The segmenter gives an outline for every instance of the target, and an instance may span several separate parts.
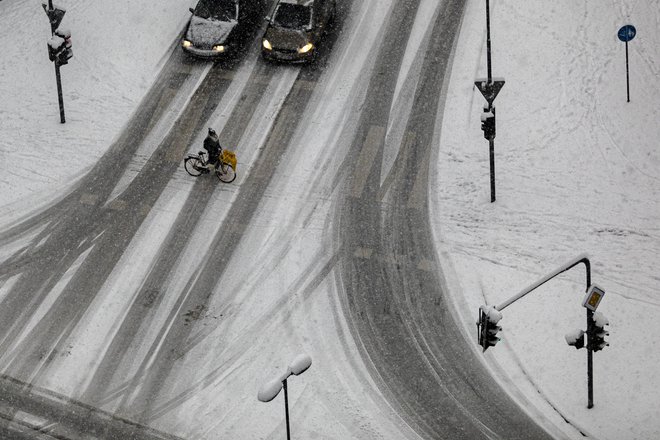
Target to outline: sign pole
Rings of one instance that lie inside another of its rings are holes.
[[[66,123],[65,116],[64,106],[63,99],[63,95],[61,79],[60,66],[56,59],[55,64],[56,85],[57,85],[58,100],[60,113],[60,119],[61,123]]]
[[[632,25],[625,25],[618,30],[618,36],[619,40],[625,43],[626,65],[626,82],[627,98],[627,102],[630,102],[629,72],[629,57],[628,42],[634,38],[636,34],[636,28]]]
[[[495,183],[495,155],[494,148],[495,126],[495,109],[492,103],[504,84],[503,78],[492,78],[490,22],[490,11],[489,0],[486,0],[487,55],[487,78],[483,79],[477,79],[474,84],[482,93],[488,104],[487,109],[484,105],[484,112],[482,115],[482,130],[484,130],[484,136],[489,142],[489,154],[491,203],[496,202]]]
[[[486,14],[487,36],[487,83],[491,86],[493,81],[492,78],[491,49],[490,26],[490,15],[489,0],[486,0]],[[494,142],[494,138],[489,138],[489,152],[490,174],[490,181],[491,197],[490,199],[491,203],[496,202],[495,185],[495,163]],[[489,107],[488,111],[492,113],[492,102],[489,102]]]
[[[628,41],[625,42],[626,62],[626,80],[627,98],[627,102],[630,102],[630,98],[629,77],[629,58],[628,45]]]
[[[492,82],[492,78],[491,57],[491,46],[490,29],[490,25],[489,0],[486,0],[486,18],[487,24],[486,22],[487,28],[487,79],[489,84],[493,83]]]
[[[490,168],[490,175],[491,203],[496,202],[495,174],[495,160],[494,143],[494,139],[490,138],[489,141],[489,146]],[[492,113],[492,108],[490,110]]]

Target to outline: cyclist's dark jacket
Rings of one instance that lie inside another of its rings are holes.
[[[217,136],[213,136],[209,134],[205,139],[203,145],[204,149],[208,150],[209,158],[209,164],[217,164],[221,150],[221,147]]]

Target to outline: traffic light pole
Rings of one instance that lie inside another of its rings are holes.
[[[489,0],[486,0],[487,60],[487,78],[483,79],[477,79],[474,84],[481,92],[488,103],[488,108],[483,110],[489,113],[493,113],[492,120],[487,121],[484,127],[484,119],[482,119],[482,131],[486,126],[491,133],[487,134],[484,130],[484,136],[489,142],[490,185],[491,195],[491,203],[496,201],[495,184],[495,155],[494,148],[495,126],[493,101],[505,83],[502,77],[494,80],[492,76],[491,49],[490,22],[490,11]]]
[[[580,264],[584,264],[586,271],[586,293],[591,285],[591,281],[590,262],[586,254],[582,254],[570,261],[553,272],[524,289],[516,295],[500,304],[496,306],[497,310],[501,311],[516,301],[547,282],[564,272],[565,272]]]
[[[287,440],[290,440],[291,436],[290,431],[289,416],[288,399],[287,382],[286,378],[283,382],[284,397],[285,403],[285,414],[286,426]]]
[[[62,89],[60,69],[60,65],[57,60],[54,63],[55,67],[55,71],[57,87],[58,99],[60,114],[60,119],[61,123],[65,123],[65,116],[63,98],[63,93]]]
[[[489,0],[486,0],[486,15],[487,37],[487,74],[488,84],[492,83],[492,78],[491,57],[491,50],[490,27],[490,15]]]
[[[588,342],[587,347],[587,354],[588,396],[588,403],[587,407],[590,409],[593,408],[593,347]],[[594,325],[593,316],[594,312],[588,308],[586,309],[587,319],[587,329],[588,341],[590,336],[588,335],[592,335],[594,331]]]
[[[492,84],[491,50],[490,25],[490,15],[489,0],[486,0],[486,15],[487,37],[487,78],[488,84]],[[489,138],[489,151],[490,175],[491,203],[495,202],[496,198],[495,187],[495,163],[494,142],[494,138]],[[492,102],[489,102],[489,112],[492,112]]]
[[[524,289],[516,295],[500,304],[496,306],[496,310],[501,311],[516,301],[557,276],[580,264],[584,264],[586,272],[586,288],[585,292],[588,291],[591,285],[591,279],[590,262],[586,254],[582,254],[543,278]],[[588,408],[593,408],[593,348],[591,344],[587,344],[587,363],[588,395]],[[593,318],[594,312],[587,307],[587,335],[593,335],[595,325]]]
[[[57,87],[58,101],[60,113],[60,119],[61,123],[65,123],[65,116],[63,98],[63,94],[61,81],[60,64],[56,59],[54,62],[55,68],[55,74]],[[57,27],[56,23],[49,14],[49,20],[51,27],[51,35],[54,35]],[[53,0],[48,0],[48,6],[49,10],[47,13],[54,11]]]
[[[492,137],[489,141],[489,149],[490,171],[490,183],[491,203],[496,202],[495,174],[495,159],[494,144],[494,140]]]

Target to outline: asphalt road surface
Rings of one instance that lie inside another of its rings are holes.
[[[187,58],[177,46],[150,91],[108,152],[72,191],[52,206],[0,233],[0,247],[21,236],[34,236],[30,243],[0,263],[0,283],[11,281],[0,310],[0,437],[15,439],[77,438],[166,439],[177,437],[151,428],[149,423],[188,396],[186,391],[173,396],[168,392],[182,373],[176,364],[205,334],[180,316],[182,310],[204,310],[272,183],[281,157],[287,150],[321,76],[332,69],[327,57],[336,39],[344,37],[340,24],[352,5],[341,1],[340,17],[315,65],[290,69],[295,77],[249,172],[231,189],[236,193],[221,226],[211,238],[210,252],[178,298],[166,300],[170,311],[164,322],[155,315],[165,303],[169,286],[179,264],[218,183],[212,179],[197,179],[155,257],[145,279],[108,345],[97,369],[74,400],[34,385],[48,373],[55,358],[65,351],[73,331],[104,286],[159,198],[181,173],[181,158],[205,128],[205,123],[236,80],[246,82],[239,99],[234,100],[220,137],[226,144],[237,145],[247,130],[272,77],[288,68],[259,61],[247,78],[236,76],[245,60],[258,54],[248,51],[243,57],[212,65]],[[381,176],[386,131],[393,115],[394,92],[419,0],[394,1],[370,75],[364,105],[350,109],[353,124],[342,128],[349,144],[341,178],[336,178],[337,197],[333,235],[338,253],[332,261],[341,290],[342,309],[375,383],[404,420],[426,439],[537,439],[552,438],[498,388],[470,348],[448,306],[430,228],[427,196],[429,167],[438,112],[444,109],[443,89],[465,1],[444,1],[415,59],[422,65],[410,116],[393,168]],[[113,194],[155,128],[169,125],[165,135],[119,195]],[[147,332],[156,335],[145,356],[136,356]],[[100,409],[110,400],[119,400],[112,413]],[[77,268],[63,288],[59,281],[72,267]],[[249,36],[258,48],[257,32]],[[27,325],[40,313],[37,324]]]

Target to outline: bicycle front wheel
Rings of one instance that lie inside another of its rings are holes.
[[[192,176],[196,177],[202,175],[202,169],[204,165],[201,160],[197,157],[191,156],[193,157],[187,157],[184,161],[184,167],[187,172]]]
[[[223,173],[222,167],[216,170],[216,174],[219,180],[225,183],[230,183],[234,181],[236,177],[236,175],[235,170],[230,166],[226,165],[224,166],[225,170]]]

